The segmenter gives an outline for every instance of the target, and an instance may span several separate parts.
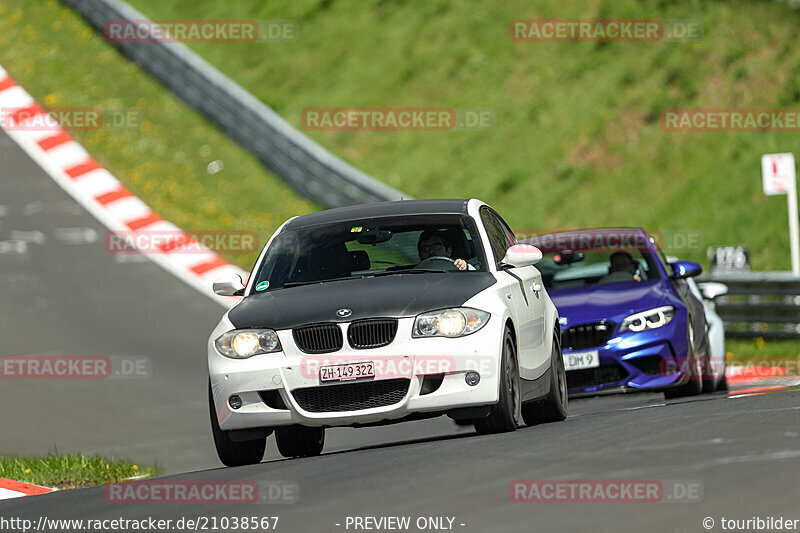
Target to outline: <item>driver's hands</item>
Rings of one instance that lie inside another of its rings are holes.
[[[461,259],[457,259],[454,261],[454,265],[460,270],[466,270],[467,268],[467,264],[465,260]]]
[[[639,282],[643,279],[638,274],[634,274],[633,277],[635,281]]]

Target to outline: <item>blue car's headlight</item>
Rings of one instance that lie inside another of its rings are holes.
[[[421,314],[416,317],[412,333],[413,338],[438,336],[449,337],[458,337],[468,335],[482,329],[490,318],[490,313],[476,309],[466,308],[452,308]]]
[[[244,329],[228,331],[215,340],[215,348],[223,355],[230,358],[237,359],[249,358],[255,355],[281,351],[281,345],[276,332],[270,329]]]
[[[660,328],[671,322],[675,314],[675,309],[671,306],[663,306],[634,314],[629,316],[624,319],[620,327],[620,331],[627,331],[638,332]]]

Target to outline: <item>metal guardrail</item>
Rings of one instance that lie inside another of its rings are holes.
[[[300,194],[327,207],[337,207],[356,204],[405,199],[411,197],[375,179],[338,158],[292,127],[269,107],[208,63],[181,43],[154,42],[150,43],[113,43],[123,54],[140,65],[187,103],[202,113],[239,144],[257,156],[259,160]],[[107,21],[125,19],[139,21],[148,20],[145,16],[121,0],[60,0],[65,4],[73,8],[102,33]],[[142,32],[148,31],[150,25],[141,24]]]
[[[728,295],[716,298],[716,310],[725,322],[726,335],[733,337],[800,338],[800,278],[792,276],[791,272],[752,272],[746,273],[715,274],[711,276],[705,276],[697,281],[718,281],[726,284],[729,289]]]

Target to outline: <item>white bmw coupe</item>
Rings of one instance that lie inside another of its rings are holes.
[[[209,398],[212,430],[219,459],[228,466],[258,463],[263,459],[267,437],[274,432],[279,452],[286,457],[307,457],[322,453],[326,427],[378,425],[446,415],[462,423],[471,422],[479,433],[513,431],[523,422],[529,425],[566,419],[567,391],[557,310],[545,290],[536,264],[543,256],[535,246],[519,244],[504,220],[482,201],[446,199],[390,202],[335,209],[293,218],[284,223],[266,243],[245,286],[237,275],[214,283],[215,293],[243,298],[224,315],[208,340]]]

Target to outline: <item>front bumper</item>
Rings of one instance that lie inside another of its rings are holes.
[[[688,380],[686,358],[686,341],[681,337],[679,325],[673,322],[659,329],[638,333],[617,334],[602,346],[575,350],[564,348],[563,353],[566,362],[570,354],[587,352],[596,350],[599,357],[599,367],[566,371],[568,391],[572,397],[605,393],[639,391],[644,390],[655,391],[662,390],[683,384]]]
[[[210,338],[208,346],[209,374],[217,417],[222,430],[298,425],[324,427],[361,425],[401,419],[419,413],[443,413],[452,409],[495,404],[499,399],[498,371],[501,354],[502,320],[491,320],[479,332],[460,338],[435,338],[419,339],[410,337],[414,318],[398,319],[398,328],[394,341],[387,346],[368,350],[354,350],[346,344],[337,352],[318,355],[303,354],[295,345],[291,330],[278,330],[283,352],[259,355],[243,360],[235,360],[219,355]],[[375,364],[376,377],[362,380],[322,383],[319,378],[319,367],[344,362],[359,362],[370,361]],[[465,382],[465,375],[470,369],[480,373],[480,382],[472,387]],[[240,408],[232,410],[227,400],[233,395],[238,395],[243,402]],[[353,398],[363,397],[368,395],[379,398],[371,403],[353,402]],[[338,410],[356,404],[356,409]],[[398,385],[399,380],[407,380],[405,386]],[[347,386],[336,390],[330,387]]]

